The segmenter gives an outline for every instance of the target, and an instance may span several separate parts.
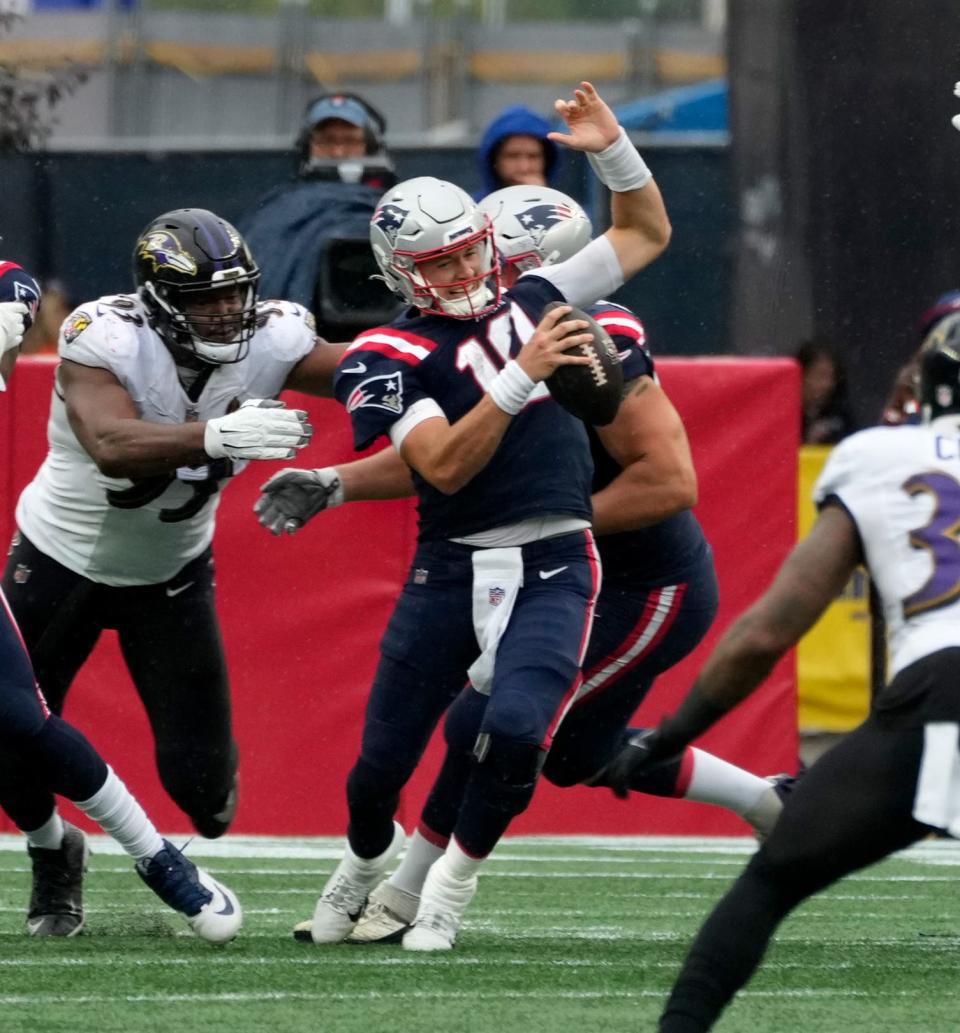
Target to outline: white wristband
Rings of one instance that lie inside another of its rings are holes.
[[[621,125],[619,138],[612,144],[600,152],[587,152],[587,158],[597,176],[612,192],[624,193],[640,189],[650,181],[653,175],[627,135],[625,130]]]
[[[488,391],[491,400],[502,410],[512,416],[520,412],[536,385],[517,363],[515,360],[510,360],[491,382]]]

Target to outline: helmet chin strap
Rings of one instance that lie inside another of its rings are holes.
[[[464,296],[450,299],[445,299],[435,295],[437,304],[446,315],[471,318],[477,315],[492,303],[495,294],[486,282],[482,282],[472,291],[467,292]]]

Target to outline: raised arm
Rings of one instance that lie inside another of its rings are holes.
[[[668,245],[672,231],[661,194],[650,172],[611,110],[590,83],[582,82],[571,100],[556,100],[555,108],[568,125],[568,133],[552,132],[550,138],[571,148],[585,152],[596,174],[611,190],[611,226],[603,236],[613,248],[620,265],[623,277],[627,279],[654,260]]]

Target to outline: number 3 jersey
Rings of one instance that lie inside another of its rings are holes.
[[[335,395],[351,415],[355,447],[362,450],[402,420],[411,427],[419,416],[442,415],[453,425],[482,399],[491,381],[532,335],[547,302],[564,299],[547,279],[528,273],[506,294],[500,308],[483,318],[468,320],[422,314],[412,309],[389,325],[362,333],[349,347],[340,362],[335,379]],[[489,464],[453,496],[440,493],[414,471],[413,476],[419,500],[419,540],[457,538],[543,516],[566,516],[590,521],[592,464],[584,425],[559,406],[542,383],[536,387],[522,411],[514,417]]]
[[[960,646],[960,418],[943,417],[928,425],[871,428],[846,438],[832,452],[813,492],[818,507],[835,498],[856,522],[869,571],[882,600],[891,654],[891,677],[920,658],[944,648]]]
[[[236,473],[244,465],[221,460],[138,481],[102,475],[70,427],[59,380],[54,387],[48,429],[49,454],[20,497],[16,512],[17,525],[36,547],[66,568],[107,586],[126,586],[163,583],[209,546],[214,530],[218,480]],[[152,423],[179,424],[222,416],[247,399],[278,395],[293,367],[313,348],[316,339],[311,316],[300,306],[276,300],[259,305],[259,321],[247,357],[239,362],[215,367],[194,402],[182,384],[173,357],[157,333],[147,323],[145,310],[136,295],[116,295],[80,306],[62,325],[59,343],[60,358],[111,372],[131,397],[139,418]]]

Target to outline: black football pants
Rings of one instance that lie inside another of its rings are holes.
[[[115,628],[126,665],[146,711],[154,737],[157,768],[165,790],[203,835],[217,835],[226,830],[214,817],[225,805],[237,769],[237,748],[232,736],[229,685],[214,597],[214,564],[209,551],[187,564],[173,579],[163,584],[118,588],[97,584],[63,567],[18,535],[4,571],[3,587],[30,654],[38,682],[53,713],[60,714],[75,675],[89,656],[103,630]],[[0,754],[0,805],[20,828],[36,828],[50,816],[53,797],[25,775],[24,759],[13,750]],[[114,729],[117,737],[126,734],[123,728]],[[109,761],[109,742],[103,744]]]
[[[685,961],[658,1027],[661,1033],[700,1033],[711,1028],[733,995],[748,981],[760,962],[779,923],[801,902],[843,877],[914,843],[931,830],[911,817],[924,741],[923,727],[900,727],[874,715],[817,761],[792,792],[771,835],[703,925]]]

